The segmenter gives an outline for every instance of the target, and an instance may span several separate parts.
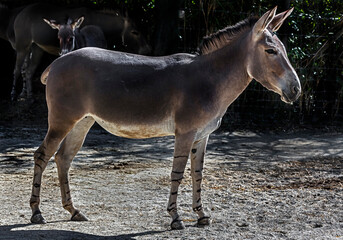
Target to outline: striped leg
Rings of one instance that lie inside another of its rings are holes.
[[[42,217],[41,212],[39,208],[40,200],[40,191],[42,176],[42,174],[46,167],[49,160],[56,151],[61,142],[67,133],[69,132],[70,128],[58,129],[49,127],[47,134],[43,142],[39,148],[35,151],[34,156],[34,173],[33,182],[32,193],[30,201],[30,204],[32,211],[31,223],[46,223],[45,219]]]
[[[174,157],[173,161],[173,165],[171,175],[171,188],[169,200],[167,209],[172,218],[171,229],[183,229],[184,225],[177,211],[177,199],[178,189],[183,177],[184,172],[187,162],[191,147],[194,140],[194,134],[179,135],[176,135],[175,140]]]
[[[23,88],[20,97],[25,98],[27,97],[28,99],[32,100],[32,78],[43,56],[44,52],[41,48],[34,44],[31,47],[31,53],[27,56],[25,61],[27,61],[26,66],[25,72],[23,75]]]
[[[27,70],[30,59],[30,54],[28,54],[25,59],[21,70],[21,74],[23,79],[22,90],[21,95],[20,93],[19,98],[25,98],[26,96],[27,89],[26,85],[25,76],[26,70]]]
[[[210,224],[210,217],[205,214],[203,210],[201,199],[201,188],[202,176],[204,160],[205,153],[208,140],[208,137],[194,143],[191,152],[191,171],[193,190],[193,202],[192,206],[194,211],[198,214],[198,224],[199,226],[208,225]]]
[[[77,123],[73,129],[71,130],[62,143],[60,148],[57,153],[55,157],[55,161],[57,165],[59,179],[61,192],[62,202],[63,207],[70,212],[72,216],[70,220],[77,221],[87,221],[88,219],[78,210],[73,206],[73,204],[70,191],[68,174],[71,163],[76,154],[79,150],[83,144],[85,138],[89,130],[94,123],[94,119],[90,117],[85,117],[84,119]]]
[[[11,100],[14,101],[16,100],[17,96],[16,92],[17,82],[21,74],[21,71],[24,60],[28,53],[25,51],[17,51],[16,62],[15,68],[13,74],[13,81],[11,95]]]

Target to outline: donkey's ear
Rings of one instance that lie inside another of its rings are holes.
[[[292,6],[292,8],[288,10],[281,13],[277,14],[269,25],[269,29],[270,28],[272,32],[275,32],[279,30],[279,29],[282,25],[284,21],[292,12],[294,8]]]
[[[81,16],[81,17],[74,21],[71,25],[73,30],[75,30],[75,29],[80,27],[84,20],[84,16]]]
[[[264,31],[269,25],[272,21],[274,19],[277,8],[277,6],[270,10],[263,15],[255,24],[253,30],[254,34],[258,34]]]
[[[48,20],[44,18],[42,19],[50,26],[54,29],[55,29],[59,30],[60,28],[60,24],[56,24],[58,23],[54,20]]]

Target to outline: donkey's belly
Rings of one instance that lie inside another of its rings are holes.
[[[172,119],[168,119],[157,124],[147,124],[147,123],[139,125],[124,124],[120,124],[106,121],[96,116],[91,115],[99,125],[109,132],[117,136],[129,138],[140,139],[167,136],[174,135],[175,127],[174,121]]]
[[[58,56],[59,54],[59,48],[55,46],[43,45],[41,45],[37,43],[38,46],[45,51],[50,54]]]

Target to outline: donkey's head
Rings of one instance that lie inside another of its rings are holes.
[[[255,79],[268,89],[278,93],[283,101],[287,103],[291,103],[299,97],[301,93],[301,87],[299,79],[294,69],[291,65],[286,52],[284,45],[274,33],[279,29],[286,18],[290,15],[293,10],[293,8],[279,14],[275,15],[277,7],[274,8],[266,13],[257,21],[253,27],[250,35],[252,44],[250,46],[248,50],[247,70],[250,77]]]
[[[135,23],[128,17],[127,12],[123,18],[124,24],[123,29],[121,35],[122,44],[125,48],[124,50],[128,52],[131,52],[146,55],[150,53],[151,52],[151,48],[147,42],[144,36],[138,31]]]
[[[44,21],[54,29],[58,29],[58,37],[60,44],[60,55],[63,55],[74,50],[75,46],[75,30],[79,28],[81,25],[85,17],[81,17],[73,21],[71,18],[68,18],[67,23],[63,24],[58,24],[55,20],[51,20],[43,19]]]

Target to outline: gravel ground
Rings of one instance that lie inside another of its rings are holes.
[[[90,220],[86,222],[71,222],[69,214],[61,206],[60,193],[55,163],[51,160],[43,177],[41,199],[41,210],[48,223],[44,225],[36,225],[30,224],[31,211],[29,205],[33,167],[33,153],[41,142],[46,131],[46,127],[10,127],[0,126],[0,239],[250,239],[343,239],[343,134],[330,132],[302,131],[294,133],[260,133],[248,132],[214,133],[210,138],[205,164],[202,198],[205,209],[212,217],[212,225],[202,228],[196,227],[196,214],[191,211],[191,182],[189,164],[179,194],[179,209],[187,229],[175,231],[170,230],[170,218],[166,210],[170,184],[169,179],[172,164],[173,138],[158,138],[143,140],[132,140],[115,137],[95,126],[89,134],[83,147],[74,161],[70,172],[72,196],[75,204]]]

